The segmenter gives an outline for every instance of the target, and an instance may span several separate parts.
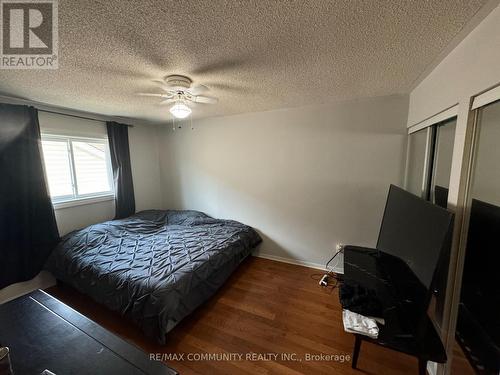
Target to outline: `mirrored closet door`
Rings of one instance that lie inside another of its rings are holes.
[[[447,208],[448,195],[456,127],[456,117],[451,118],[431,125],[421,130],[409,134],[408,145],[406,179],[405,188],[409,191],[444,208]],[[436,324],[441,327],[443,317],[450,251],[448,248],[441,266],[437,273],[437,278],[429,313]]]
[[[406,181],[405,185],[407,190],[412,193],[419,196],[423,196],[424,192],[425,174],[427,170],[426,166],[427,160],[429,132],[430,128],[426,128],[410,134],[408,140],[407,164],[406,175]]]
[[[434,153],[432,164],[432,173],[430,195],[430,200],[434,203],[444,208],[447,208],[447,201],[450,178],[456,127],[456,117],[436,125],[436,129]]]
[[[456,117],[435,125],[434,151],[431,166],[431,176],[429,194],[429,200],[434,203],[444,208],[448,207],[448,195],[450,179],[456,126]],[[441,327],[444,313],[444,308],[450,256],[450,248],[443,256],[442,266],[438,269],[434,294],[432,309],[433,317],[438,326]]]
[[[486,374],[499,374],[500,370],[500,204],[500,101],[478,109],[474,147],[474,154],[466,216],[468,223],[465,261],[464,266],[456,332],[457,342],[473,370],[469,373]],[[466,374],[464,365],[459,370],[460,356],[457,356],[457,361],[453,360],[452,368],[461,373]]]

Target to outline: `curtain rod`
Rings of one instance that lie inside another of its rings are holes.
[[[103,122],[110,121],[120,122],[122,121],[120,117],[109,116],[96,114],[94,117],[89,117],[95,114],[89,113],[89,116],[84,116],[87,112],[75,110],[68,108],[57,107],[52,105],[26,99],[12,97],[0,94],[0,103],[12,104],[17,105],[25,105],[35,107],[38,111],[49,113],[68,116],[78,118],[95,121],[99,121]],[[134,127],[133,125],[127,124],[123,124],[129,127]],[[73,111],[79,114],[72,114]],[[99,119],[100,117],[105,119]]]
[[[40,109],[38,109],[38,111],[48,113],[62,115],[77,118],[89,120],[99,122],[106,122],[103,120],[99,120],[94,118],[77,115],[76,115],[65,113],[55,111]],[[132,128],[134,127],[134,125],[126,124],[122,124]]]

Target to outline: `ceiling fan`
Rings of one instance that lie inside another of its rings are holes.
[[[218,102],[218,98],[202,95],[200,95],[210,90],[209,88],[200,84],[193,84],[193,81],[188,77],[180,75],[169,75],[160,80],[154,80],[164,92],[162,93],[140,93],[137,95],[145,96],[158,97],[162,99],[159,105],[169,104],[173,103],[173,105],[169,111],[174,117],[183,119],[187,117],[191,114],[192,110],[187,104],[190,103],[213,104]]]

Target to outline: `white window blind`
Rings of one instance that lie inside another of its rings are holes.
[[[73,185],[71,176],[70,159],[70,155],[67,143],[65,140],[43,140],[42,142],[46,172],[48,180],[51,197],[72,197],[73,193]]]
[[[42,135],[42,144],[44,159],[50,194],[53,202],[63,202],[113,194],[112,183],[112,172],[110,162],[108,143],[107,139],[94,138],[82,138],[54,135]]]

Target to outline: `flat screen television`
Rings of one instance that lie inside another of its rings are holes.
[[[434,273],[443,252],[443,246],[449,246],[453,218],[453,214],[446,210],[391,184],[377,244],[378,250],[399,258],[405,262],[426,288],[430,289],[433,279]]]

